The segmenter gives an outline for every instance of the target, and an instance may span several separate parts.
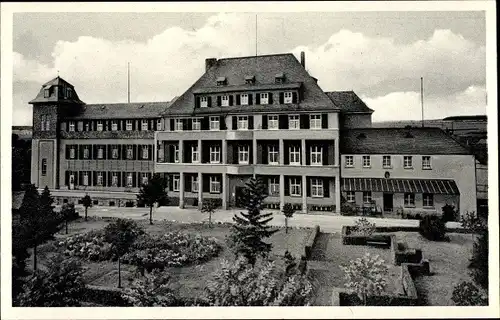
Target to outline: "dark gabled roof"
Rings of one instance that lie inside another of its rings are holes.
[[[444,121],[487,121],[487,116],[485,115],[472,115],[470,116],[452,116],[441,119]]]
[[[128,119],[139,118],[137,119],[146,118],[159,118],[164,111],[171,105],[171,102],[146,102],[142,103],[125,103],[103,104],[87,104],[81,107],[80,112],[76,115],[65,117],[68,119],[72,119],[76,120],[81,119]]]
[[[469,150],[465,148],[439,128],[427,128],[379,128],[351,129],[340,132],[340,152],[344,154],[416,154],[426,155],[441,154],[445,155],[456,154],[470,154]]]
[[[273,83],[271,84],[247,85],[248,84],[243,85],[225,86],[211,87],[207,87],[194,90],[193,89],[193,93],[197,94],[202,93],[219,93],[226,92],[249,91],[271,90],[288,89],[297,89],[301,87],[302,83],[285,83],[277,84]]]
[[[367,106],[357,95],[354,91],[335,91],[331,92],[326,92],[327,96],[339,107],[342,113],[373,113],[374,111]]]
[[[285,83],[302,83],[303,91],[303,99],[297,106],[298,111],[309,111],[332,110],[338,111],[339,109],[325,94],[312,77],[311,77],[292,53],[282,54],[218,59],[214,62],[212,67],[206,72],[181,96],[172,105],[164,115],[190,115],[208,112],[203,108],[195,109],[195,92],[201,92],[205,89],[214,87],[216,84],[216,79],[220,77],[226,77],[228,87],[231,86],[237,86],[248,91],[253,86],[266,85],[275,83],[275,75],[279,73],[283,73],[285,77]],[[239,106],[231,112],[252,112],[264,106]],[[249,75],[255,75],[255,84],[246,84],[245,78]],[[281,106],[285,111],[287,106]]]
[[[31,104],[36,103],[53,102],[75,104],[84,104],[84,102],[80,100],[77,93],[74,89],[74,86],[68,82],[58,76],[44,84],[35,98],[29,102]],[[72,88],[72,94],[71,98],[65,97],[60,90],[58,95],[56,95],[54,90],[49,97],[44,97],[44,89],[51,89],[56,86],[60,88]]]

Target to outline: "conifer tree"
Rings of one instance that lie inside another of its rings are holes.
[[[268,224],[272,219],[272,213],[261,213],[263,200],[267,197],[266,187],[259,179],[251,178],[246,184],[243,194],[243,200],[247,213],[240,212],[241,217],[236,214],[233,218],[235,224],[231,230],[231,244],[236,254],[244,256],[249,264],[255,265],[256,260],[259,255],[265,257],[272,250],[272,245],[263,240],[273,235],[277,230],[272,230]]]

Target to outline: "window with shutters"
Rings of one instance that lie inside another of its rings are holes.
[[[423,196],[423,207],[431,208],[434,207],[433,196],[433,194],[428,193],[424,193]]]
[[[311,180],[311,196],[320,198],[324,197],[323,179],[319,178],[314,178],[312,179]]]
[[[200,131],[201,129],[201,119],[197,118],[198,119],[192,119],[192,130],[195,131]]]
[[[184,127],[183,123],[183,119],[175,119],[175,123],[174,128],[175,131],[183,131],[183,127]]]
[[[142,148],[142,159],[148,159],[149,157],[149,147],[146,145],[145,144]]]
[[[112,178],[111,182],[113,187],[117,187],[118,185],[118,173],[114,172],[112,174]]]
[[[271,130],[278,130],[279,128],[279,119],[278,115],[269,115],[267,116],[268,122],[268,129]]]
[[[412,156],[404,156],[404,168],[407,169],[412,169],[413,165],[412,167]]]
[[[174,148],[174,161],[175,163],[179,163],[180,161],[180,149],[179,145],[175,145]]]
[[[229,106],[229,96],[227,95],[223,95],[221,98],[221,106]]]
[[[69,130],[70,132],[74,132],[75,130],[75,123],[74,121],[70,121],[69,124]]]
[[[200,97],[200,106],[201,108],[205,108],[208,107],[208,97]]]
[[[355,192],[353,191],[347,191],[346,196],[346,198],[347,202],[352,203],[356,202],[355,201]]]
[[[198,147],[197,145],[193,145],[191,148],[192,152],[192,163],[199,163],[199,159],[200,160]]]
[[[216,145],[217,146],[210,146],[210,163],[220,163],[220,146]]]
[[[191,177],[191,188],[192,192],[197,192],[199,191],[198,187],[199,188],[198,176],[196,175]]]
[[[133,148],[130,144],[129,146],[128,144],[126,152],[126,156],[128,160],[132,160],[133,158]]]
[[[322,160],[323,150],[321,146],[312,146],[310,150],[311,154],[311,165],[322,165]]]
[[[249,146],[247,145],[242,145],[238,147],[238,160],[239,164],[248,164],[249,162]]]
[[[132,126],[133,128],[132,124],[132,120],[126,120],[126,131],[132,131]]]
[[[111,130],[113,131],[117,131],[118,129],[118,124],[117,120],[112,120],[111,125]]]
[[[384,155],[383,158],[383,168],[391,168],[392,165],[391,160],[391,156],[389,155]]]
[[[269,102],[269,94],[267,93],[260,93],[260,104],[268,104]]]
[[[127,173],[127,187],[132,187],[133,183],[133,174],[131,173]]]
[[[300,165],[300,157],[301,151],[299,146],[290,146],[290,165]]]
[[[220,193],[220,181],[218,176],[210,176],[210,193]]]
[[[84,127],[84,131],[89,132],[87,131],[91,131],[90,122],[91,121],[85,121]]]
[[[89,176],[88,172],[84,172],[83,175],[83,184],[84,186],[88,186],[89,184]]]
[[[156,130],[162,130],[162,121],[161,119],[157,119],[156,128]]]
[[[352,156],[345,156],[345,167],[354,167],[354,157]]]
[[[85,146],[83,152],[83,158],[85,159],[89,159],[90,157],[90,150],[88,146]]]
[[[103,186],[103,172],[97,172],[97,186]]]
[[[148,121],[147,119],[143,119],[141,123],[141,130],[143,131],[147,131],[148,129]]]
[[[268,189],[270,197],[271,196],[279,196],[280,190],[279,178],[277,178],[273,177],[275,178],[269,178],[269,184]]]
[[[237,119],[237,130],[248,130],[248,116],[238,116]]]
[[[300,119],[299,115],[289,115],[289,129],[300,129]]]
[[[405,193],[404,196],[404,206],[407,207],[414,207],[415,205],[415,194],[413,193]]]
[[[97,131],[103,131],[103,121],[101,120],[97,120]]]
[[[301,178],[290,178],[290,196],[301,196]]]
[[[249,103],[249,101],[248,94],[241,94],[240,99],[241,106],[242,105],[248,105]]]
[[[430,170],[431,168],[431,157],[429,156],[422,156],[422,169],[426,170]]]
[[[209,120],[210,120],[209,123],[210,127],[209,125],[210,130],[220,130],[220,121],[218,116],[211,116]]]
[[[148,173],[142,173],[142,177],[141,182],[142,180],[142,185],[147,185],[148,183]]]
[[[47,159],[45,158],[42,159],[41,168],[41,174],[42,176],[46,176],[47,174]]]
[[[371,203],[372,199],[372,193],[370,192],[363,192],[363,203]]]
[[[116,145],[112,146],[112,158],[114,159],[118,159],[119,152],[118,147],[119,146]]]
[[[310,116],[310,129],[321,129],[322,127],[322,118],[321,114],[313,114],[311,115]]]
[[[364,155],[366,156],[362,156],[362,163],[364,168],[370,168],[371,166],[371,157],[368,155]]]
[[[75,159],[76,153],[76,148],[73,146],[71,146],[70,149],[70,156],[69,154],[70,159]]]
[[[273,145],[269,145],[271,146],[268,146],[268,163],[271,165],[277,165],[279,162],[279,154],[278,147]]]
[[[103,159],[104,157],[104,148],[103,146],[99,146],[97,152],[97,158],[99,159]]]
[[[293,102],[293,97],[292,92],[288,91],[286,92],[284,92],[284,103],[288,104]]]

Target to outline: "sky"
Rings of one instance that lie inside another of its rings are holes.
[[[424,113],[426,119],[438,119],[448,116],[486,114],[486,50],[485,13],[480,11],[423,12],[319,12],[297,13],[21,13],[14,13],[13,31],[13,125],[32,125],[32,110],[28,102],[36,96],[42,84],[59,75],[73,85],[81,100],[87,103],[114,103],[127,101],[127,63],[130,62],[131,102],[168,101],[184,92],[203,74],[205,59],[255,55],[257,38],[257,54],[268,54],[292,52],[299,58],[302,50],[306,56],[306,68],[324,91],[353,90],[374,110],[373,121],[421,120],[420,77],[424,78]]]

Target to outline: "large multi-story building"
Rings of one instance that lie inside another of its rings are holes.
[[[303,212],[340,213],[342,194],[348,201],[361,204],[375,201],[387,211],[399,206],[438,211],[443,203],[453,204],[462,211],[475,209],[475,180],[474,157],[441,130],[428,128],[407,131],[371,128],[371,109],[352,91],[324,92],[305,68],[305,57],[302,52],[300,61],[291,54],[285,54],[205,60],[205,73],[178,98],[171,102],[112,104],[85,104],[79,99],[73,86],[59,77],[43,85],[33,104],[33,123],[32,182],[41,188],[49,186],[58,201],[75,201],[88,192],[98,205],[122,205],[135,200],[139,186],[147,182],[153,173],[159,173],[168,178],[170,204],[182,207],[198,206],[205,198],[218,198],[223,208],[240,207],[244,185],[249,177],[258,177],[264,181],[269,195],[265,200],[268,207],[278,209],[288,202]]]

